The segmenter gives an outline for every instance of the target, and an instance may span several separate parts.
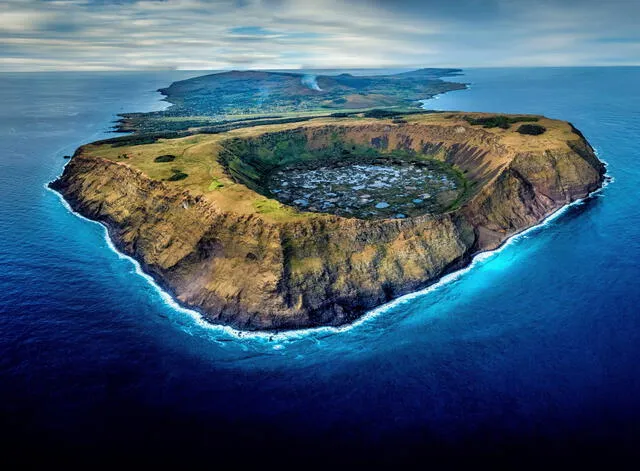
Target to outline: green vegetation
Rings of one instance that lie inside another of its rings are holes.
[[[321,161],[328,162],[340,160],[346,157],[364,159],[370,159],[379,156],[379,152],[374,148],[345,141],[339,131],[334,131],[326,146],[312,151],[308,149],[306,135],[299,130],[294,129],[264,134],[256,138],[235,138],[222,142],[222,148],[219,154],[219,160],[232,179],[262,194],[268,194],[265,184],[265,179],[275,168],[295,164],[303,164],[310,161]]]
[[[421,214],[455,210],[465,204],[493,174],[494,169],[473,170],[467,159],[473,159],[472,150],[457,146],[448,140],[441,144],[441,134],[431,138],[425,133],[439,126],[456,129],[465,117],[483,118],[492,115],[476,113],[429,113],[404,110],[401,115],[386,119],[364,118],[362,112],[348,112],[341,118],[320,117],[302,126],[296,123],[252,127],[249,123],[256,123],[264,120],[249,120],[244,128],[225,133],[187,135],[177,139],[159,139],[152,144],[113,147],[112,141],[90,144],[78,150],[80,154],[106,158],[136,168],[152,179],[166,182],[177,188],[203,194],[221,207],[230,208],[243,214],[256,213],[255,201],[266,198],[279,200],[282,204],[262,213],[270,220],[301,220],[325,212],[359,218],[358,206],[345,201],[343,195],[369,199],[374,204],[385,200],[390,206],[378,211],[377,215],[361,215],[365,218],[376,218],[405,204],[403,193],[408,197],[422,185],[403,181],[379,181],[390,185],[383,199],[376,191],[365,191],[375,180],[366,176],[366,188],[352,192],[348,189],[362,184],[347,181],[360,170],[346,169],[339,179],[316,184],[315,194],[305,197],[308,192],[289,191],[273,184],[276,173],[308,174],[313,178],[317,178],[316,170],[329,168],[329,176],[336,167],[358,165],[392,167],[388,174],[394,174],[393,166],[428,166],[436,175],[442,172],[456,187],[441,188],[425,189],[431,198],[411,198],[422,202],[396,212],[409,217]],[[491,133],[509,145],[524,146],[533,153],[547,148],[549,140],[571,146],[577,137],[568,125],[538,117],[539,123],[547,129],[544,139],[527,139],[517,131],[519,125],[511,125],[511,130],[471,128],[465,136],[470,145],[484,149],[484,136]],[[177,156],[173,163],[157,163],[155,158],[167,155]],[[393,125],[394,119],[407,121],[406,129],[399,129]],[[463,171],[459,174],[446,161],[458,161]],[[134,135],[117,138],[124,139],[143,137]],[[127,161],[119,158],[124,152],[128,155]],[[323,206],[325,202],[333,204],[335,209]],[[338,208],[354,210],[339,213]],[[298,198],[308,203],[294,203]],[[370,198],[365,198],[359,193],[370,194]],[[395,189],[409,187],[399,193]],[[292,188],[299,185],[289,182]]]
[[[174,169],[176,168],[172,169],[173,175],[171,175],[168,179],[167,177],[167,181],[178,181],[186,179],[189,175],[185,173],[180,170],[181,169]]]
[[[351,113],[355,110],[364,111],[370,109],[415,109],[421,106],[420,101],[444,92],[466,88],[465,84],[443,81],[444,77],[459,74],[459,69],[421,69],[415,71],[392,75],[355,76],[349,74],[331,75],[318,75],[316,79],[321,89],[311,91],[303,81],[303,74],[283,72],[235,71],[212,74],[176,82],[161,91],[172,106],[166,110],[147,113],[136,113],[124,114],[118,126],[119,131],[151,136],[160,133],[182,133],[211,128],[220,133],[234,128],[239,121],[284,119],[320,114],[329,110]]]
[[[383,119],[395,117],[401,115],[401,113],[396,111],[380,109],[374,109],[364,112],[362,116],[367,117],[379,119]]]
[[[278,201],[271,199],[264,199],[262,200],[257,200],[253,202],[253,205],[256,209],[258,213],[263,214],[268,214],[281,211],[283,206]]]
[[[454,211],[458,210],[467,199],[470,195],[473,186],[474,186],[478,183],[474,181],[469,181],[465,176],[466,171],[462,171],[461,169],[456,166],[451,166],[455,176],[455,180],[461,190],[458,194],[456,198],[445,210],[447,212]]]
[[[485,128],[494,128],[509,129],[511,124],[522,122],[537,122],[540,118],[531,116],[516,116],[494,115],[492,116],[479,117],[465,116],[462,118],[472,125],[481,125]]]
[[[465,175],[450,165],[427,154],[419,153],[410,148],[398,148],[388,149],[388,141],[382,138],[373,138],[370,144],[363,144],[352,141],[347,135],[348,127],[330,128],[321,135],[316,135],[312,144],[303,129],[299,128],[261,134],[255,137],[237,137],[221,141],[218,160],[227,175],[233,180],[268,198],[275,198],[286,204],[300,200],[296,204],[304,210],[315,212],[330,212],[350,217],[379,218],[401,213],[408,217],[426,212],[438,212],[453,206],[459,206],[468,196],[468,187]],[[383,186],[390,185],[388,189],[381,191],[374,180],[368,179],[371,189],[350,188],[360,185],[348,169],[335,171],[340,168],[353,165],[378,166],[389,168],[389,180],[385,174]],[[418,175],[424,172],[434,175],[411,184],[409,176],[404,183],[396,181],[394,167],[405,172],[411,168],[410,173]],[[299,176],[309,175],[309,181],[303,184],[316,189],[301,191],[297,177],[290,182],[285,182],[286,189],[280,185],[289,171]],[[333,182],[329,185],[312,181],[321,173],[328,170],[340,175],[340,182]],[[259,200],[253,206],[263,214],[282,211],[282,206]],[[326,211],[314,208],[313,201],[330,203],[335,209]],[[366,211],[356,199],[368,193],[371,205]],[[430,194],[424,202],[412,203],[421,194]],[[372,208],[381,201],[389,203],[385,208]],[[308,208],[304,195],[314,193]],[[212,184],[209,189],[216,189],[217,185]]]
[[[544,214],[596,189],[602,182],[604,168],[588,145],[567,123],[538,117],[546,132],[540,139],[521,135],[516,124],[508,130],[469,125],[459,113],[412,115],[406,113],[386,119],[364,118],[361,111],[338,119],[318,118],[307,124],[279,124],[234,130],[225,134],[197,134],[175,139],[160,139],[152,144],[115,147],[108,143],[87,144],[78,150],[52,188],[61,193],[78,212],[94,219],[109,221],[126,252],[145,263],[174,294],[217,322],[227,322],[241,328],[276,330],[348,322],[376,303],[429,283],[478,252],[498,247],[507,237],[537,222]],[[171,165],[154,161],[162,155],[178,156]],[[407,120],[407,125],[394,126],[393,119]],[[491,114],[466,113],[477,119]]]
[[[171,162],[175,160],[176,158],[176,156],[169,154],[164,154],[166,155],[161,155],[155,158],[154,161],[154,162],[161,163]]]
[[[95,142],[92,144],[109,144],[113,147],[126,147],[149,144],[155,143],[158,139],[162,138],[169,139],[173,138],[184,137],[186,133],[181,135],[175,132],[160,132],[162,133],[150,134],[136,134],[118,137]]]
[[[268,118],[270,119],[255,118],[227,121],[213,125],[191,130],[184,129],[177,131],[161,131],[163,124],[163,120],[156,120],[156,132],[149,132],[139,133],[102,140],[94,142],[93,144],[108,144],[112,147],[126,147],[151,144],[155,143],[160,139],[177,139],[200,134],[221,134],[232,130],[264,125],[281,124],[285,124],[308,121],[317,117],[329,117],[326,115],[318,116],[303,116],[284,118]],[[344,113],[344,117],[352,115]]]
[[[224,187],[225,186],[218,178],[214,178],[208,187],[208,191],[212,191],[220,189]]]
[[[542,126],[535,124],[522,124],[517,130],[518,133],[526,135],[540,135],[546,132],[546,128]]]

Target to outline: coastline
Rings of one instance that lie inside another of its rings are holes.
[[[97,210],[100,198],[54,186],[81,215],[108,224],[110,233],[75,216],[45,186],[60,173],[75,149],[67,146],[110,137],[111,118],[118,112],[147,108],[160,95],[146,84],[170,76],[163,71],[139,74],[52,75],[43,81],[35,74],[6,82],[5,95],[34,97],[35,103],[9,99],[5,112],[6,123],[16,131],[7,137],[6,195],[0,211],[6,222],[2,229],[4,273],[0,281],[4,323],[6,416],[19,427],[10,433],[10,443],[67,451],[76,441],[91,453],[116,441],[141,457],[168,446],[177,461],[186,453],[211,461],[213,447],[246,449],[279,426],[280,451],[266,444],[263,452],[277,460],[298,442],[310,444],[332,435],[337,449],[353,455],[384,445],[388,455],[402,455],[412,448],[417,460],[429,458],[428,441],[437,454],[473,452],[486,455],[502,447],[511,448],[515,460],[535,449],[581,453],[580,447],[605,442],[605,452],[621,452],[630,443],[625,433],[634,426],[633,407],[640,407],[640,384],[634,376],[640,354],[640,278],[640,214],[632,197],[640,181],[636,129],[640,129],[640,118],[630,90],[640,70],[513,69],[473,71],[473,89],[427,102],[432,108],[503,112],[544,113],[573,122],[607,163],[606,173],[614,178],[593,194],[602,183],[556,201],[527,222],[504,232],[496,244],[468,249],[463,266],[449,266],[449,273],[404,293],[406,300],[393,298],[361,311],[353,324],[266,336],[231,323],[239,332],[210,324],[175,302],[192,302],[169,284],[166,294],[114,247],[114,243],[162,282],[164,275],[148,256],[157,254],[132,240],[163,246],[162,229],[140,238],[136,232],[165,219],[161,210],[125,215],[139,206],[131,195],[112,211]],[[96,168],[83,185],[106,182],[102,194],[111,198],[148,192],[146,183]],[[172,238],[201,230],[187,224],[207,207],[192,208],[190,196],[185,195],[191,209],[171,233]],[[75,173],[73,158],[65,169],[79,187],[90,164]],[[171,213],[180,212],[181,199],[166,191]],[[248,234],[243,233],[240,250],[253,251]],[[257,279],[256,271],[241,270],[237,278]],[[226,279],[212,270],[211,283]],[[164,203],[160,190],[148,197]],[[332,433],[335,423],[344,428],[343,434]],[[319,451],[310,446],[307,459]],[[66,84],[78,93],[66,94]]]
[[[585,197],[574,201],[558,208],[547,215],[538,223],[522,230],[505,239],[499,246],[492,250],[479,252],[472,254],[462,267],[445,274],[420,290],[408,293],[367,311],[361,316],[349,323],[337,326],[322,326],[282,331],[253,331],[237,329],[227,325],[215,324],[207,321],[202,313],[194,309],[184,306],[150,274],[144,271],[140,262],[119,250],[115,242],[111,237],[108,226],[99,221],[90,219],[75,211],[60,193],[49,186],[51,182],[45,184],[45,188],[55,194],[69,212],[82,219],[101,226],[104,231],[104,238],[107,245],[120,259],[127,260],[134,266],[135,273],[145,279],[158,293],[166,305],[174,310],[190,317],[198,326],[207,330],[213,330],[237,339],[259,340],[273,342],[294,340],[308,337],[317,334],[336,334],[343,333],[362,325],[395,307],[432,292],[458,279],[479,264],[488,260],[521,238],[534,231],[543,228],[561,216],[568,210],[573,207],[582,205],[586,201],[598,195],[615,180],[611,175],[605,173],[602,185]],[[606,170],[608,166],[607,161],[602,160]]]
[[[601,186],[583,198],[556,208],[537,223],[507,237],[494,250],[482,251],[467,255],[448,268],[437,278],[430,281],[420,289],[407,293],[362,313],[360,316],[344,324],[336,325],[320,325],[298,329],[282,330],[245,330],[227,325],[210,322],[204,313],[195,308],[184,306],[172,293],[170,288],[163,285],[162,281],[150,272],[145,270],[140,262],[119,249],[117,237],[112,237],[111,229],[103,222],[87,218],[73,209],[63,195],[50,186],[59,176],[44,186],[55,193],[68,211],[83,219],[101,225],[105,231],[104,237],[108,247],[121,259],[127,259],[133,264],[135,272],[146,280],[158,293],[166,305],[174,310],[187,315],[200,327],[240,339],[248,338],[274,340],[286,340],[306,337],[317,334],[330,334],[346,332],[363,324],[385,312],[455,281],[474,267],[498,253],[519,238],[538,228],[543,227],[561,215],[570,207],[581,204],[607,186],[611,178],[606,172],[606,161],[605,166],[604,180]],[[159,105],[166,109],[172,105],[161,92],[160,98],[149,106],[155,107]],[[426,109],[426,102],[436,99],[447,91],[420,101],[420,108]],[[463,83],[465,91],[470,88],[469,84]],[[63,165],[62,174],[70,160]]]
[[[102,222],[90,219],[75,211],[65,197],[50,186],[62,176],[71,159],[67,159],[57,175],[43,185],[46,189],[55,193],[68,211],[82,219],[101,225],[105,231],[104,237],[108,247],[121,259],[129,259],[134,266],[135,272],[152,285],[160,295],[164,303],[171,308],[189,316],[198,325],[207,329],[214,329],[236,338],[245,338],[249,337],[274,339],[275,338],[288,338],[307,335],[319,332],[324,328],[331,332],[339,332],[360,324],[358,322],[369,317],[369,311],[363,311],[362,315],[348,323],[334,326],[317,326],[299,329],[281,330],[243,330],[222,324],[215,324],[207,320],[205,314],[197,309],[183,305],[171,292],[170,288],[163,285],[162,281],[144,269],[138,260],[125,254],[118,247],[116,238],[112,237],[110,228]],[[154,99],[148,105],[151,111],[162,111],[176,105],[167,99],[166,88],[159,88],[155,90]],[[110,122],[115,124],[108,133],[115,133],[122,134],[124,131],[117,131],[122,121],[122,114],[116,114]],[[442,95],[456,90],[447,90],[418,101],[417,110],[424,109],[424,101],[435,99]],[[470,261],[461,259],[454,267],[466,266]],[[83,141],[74,147],[76,151],[88,142]],[[403,298],[412,293],[408,293],[391,301]],[[64,147],[65,151],[72,148],[72,144]],[[462,90],[466,89],[468,85],[462,82]],[[128,135],[135,135],[134,131],[124,132]],[[463,76],[462,72],[455,75]],[[74,152],[68,152],[71,156]],[[383,306],[377,306],[374,310]]]

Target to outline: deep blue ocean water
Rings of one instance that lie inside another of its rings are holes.
[[[360,456],[415,457],[419,455],[502,452],[552,454],[605,450],[633,452],[640,422],[640,164],[640,68],[542,68],[534,69],[471,69],[456,80],[472,83],[470,89],[446,94],[425,103],[431,108],[542,114],[571,121],[587,136],[615,181],[583,204],[572,206],[547,224],[524,235],[447,283],[376,313],[348,330],[325,329],[286,337],[241,337],[224,329],[207,327],[183,311],[174,309],[133,264],[110,249],[102,227],[73,215],[45,185],[62,171],[67,155],[80,144],[106,137],[116,113],[163,108],[155,89],[198,73],[185,72],[0,74],[0,415],[4,447],[13,451],[23,448],[75,452],[142,454],[148,456],[217,457],[230,453],[242,460],[248,452],[271,458]]]

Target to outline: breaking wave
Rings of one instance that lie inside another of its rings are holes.
[[[518,240],[533,232],[550,225],[556,219],[573,207],[581,205],[588,199],[602,192],[614,179],[607,174],[602,187],[596,190],[583,199],[579,199],[560,208],[548,216],[538,224],[524,230],[508,238],[497,248],[493,250],[481,252],[475,255],[467,266],[459,270],[445,275],[435,282],[423,289],[406,294],[371,310],[351,323],[340,326],[326,326],[309,328],[280,332],[258,331],[245,331],[226,326],[213,324],[207,321],[200,312],[183,306],[157,283],[154,278],[143,270],[139,262],[133,258],[119,251],[111,239],[107,226],[99,222],[86,218],[71,207],[61,194],[45,185],[46,189],[54,193],[69,212],[82,219],[101,226],[104,230],[104,238],[108,246],[119,258],[127,260],[133,264],[136,273],[145,279],[158,293],[165,304],[174,310],[189,317],[200,327],[209,331],[239,339],[243,339],[275,342],[274,349],[278,349],[283,347],[279,342],[306,338],[317,335],[338,334],[352,330],[393,309],[432,292],[457,280],[477,266],[482,264]]]

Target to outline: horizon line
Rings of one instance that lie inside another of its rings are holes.
[[[92,68],[86,69],[82,68],[40,69],[32,69],[0,71],[0,74],[25,73],[66,73],[74,72],[81,73],[100,72],[104,73],[111,72],[116,73],[125,72],[226,72],[271,71],[275,72],[282,71],[301,71],[316,70],[320,71],[343,70],[378,70],[401,69],[413,70],[430,69],[455,69],[460,70],[483,69],[520,69],[535,68],[558,69],[583,68],[635,68],[640,67],[640,63],[636,64],[620,64],[598,65],[594,64],[576,65],[538,65],[486,66],[413,66],[399,65],[391,66],[343,67],[312,67],[280,68],[276,67],[236,68],[217,68],[197,69],[166,67],[158,68],[153,67],[141,68]]]

